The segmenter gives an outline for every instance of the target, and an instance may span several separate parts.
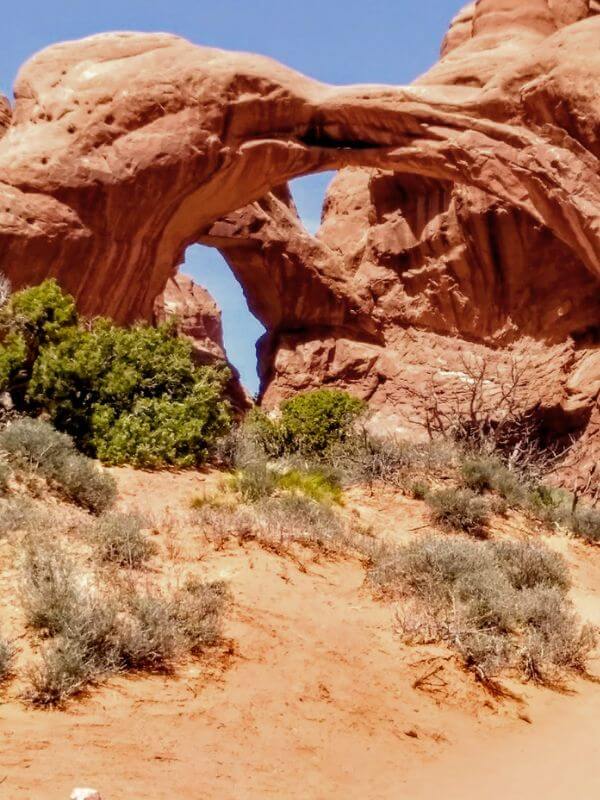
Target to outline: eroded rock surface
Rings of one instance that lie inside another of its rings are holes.
[[[207,290],[193,281],[189,276],[179,273],[168,281],[164,291],[155,301],[154,314],[155,322],[174,321],[181,336],[188,337],[192,343],[195,360],[199,365],[219,366],[224,365],[230,370],[231,376],[227,386],[228,394],[236,410],[243,410],[251,407],[251,399],[241,384],[238,371],[228,360],[224,346],[221,313],[215,301]]]
[[[35,282],[52,273],[76,296],[83,312],[109,314],[119,321],[151,316],[155,300],[175,273],[185,247],[198,240],[219,247],[243,285],[250,306],[268,329],[259,349],[264,397],[268,404],[297,389],[329,382],[347,386],[369,398],[399,424],[409,426],[416,409],[410,390],[428,381],[433,371],[442,382],[464,381],[461,350],[479,354],[501,369],[514,357],[531,360],[530,396],[557,429],[581,433],[597,417],[600,262],[600,104],[600,18],[597,0],[478,0],[459,13],[443,44],[441,61],[409,87],[330,87],[300,75],[268,59],[204,48],[165,34],[108,34],[54,46],[34,57],[19,73],[10,124],[0,142],[0,263],[15,285]],[[331,168],[343,169],[328,192],[321,229],[315,238],[303,229],[285,185],[294,176]],[[0,131],[9,119],[8,106],[0,106]],[[595,439],[588,430],[586,452],[593,452]]]

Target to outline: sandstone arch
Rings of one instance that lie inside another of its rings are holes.
[[[559,28],[564,18],[584,17],[585,2],[577,14],[549,11],[546,1],[483,0],[478,8],[472,30],[481,37],[510,35],[511,47],[527,42],[524,49],[481,87],[447,82],[453,65],[412,87],[329,87],[301,76],[268,59],[196,47],[183,39],[161,34],[110,34],[54,46],[36,56],[21,70],[15,88],[16,104],[0,147],[0,177],[4,202],[0,222],[0,252],[5,269],[17,280],[29,280],[48,271],[59,273],[87,309],[103,296],[104,310],[122,320],[150,313],[152,303],[185,247],[212,221],[264,195],[272,187],[307,172],[356,165],[391,169],[473,185],[531,214],[556,233],[595,274],[600,275],[598,110],[588,97],[585,124],[579,125],[580,113],[564,121],[548,117],[545,99],[565,105],[565,117],[573,103],[572,76],[576,70],[579,86],[597,80],[600,70],[597,42],[600,37],[600,18],[588,17]],[[456,48],[445,59],[456,63]]]
[[[600,17],[596,0],[478,0],[459,14],[446,38],[441,62],[410,87],[329,87],[264,58],[203,48],[166,34],[110,34],[53,46],[26,63],[16,82],[14,108],[0,107],[0,264],[17,286],[54,274],[76,295],[83,312],[109,314],[121,321],[151,316],[153,304],[190,243],[199,240],[220,247],[246,286],[248,298],[269,330],[263,349],[264,390],[286,391],[285,352],[300,359],[287,373],[316,368],[330,380],[338,380],[345,368],[366,394],[403,410],[397,363],[411,364],[416,350],[432,351],[449,336],[499,351],[522,339],[539,355],[548,404],[593,414],[600,383],[597,362],[600,267],[600,109],[596,90],[600,73]],[[295,218],[286,195],[285,181],[311,171],[347,168],[330,194],[324,228],[317,238],[309,237]],[[365,242],[334,234],[354,212],[346,201],[352,192],[360,195],[373,218],[358,218],[358,228]],[[502,235],[512,237],[512,255],[518,263],[518,282],[500,246]],[[550,252],[546,284],[540,258]],[[406,344],[406,331],[414,329],[418,344]],[[438,268],[437,284],[426,275],[432,264]],[[551,304],[547,289],[560,294],[560,304]],[[396,200],[381,203],[382,191]]]

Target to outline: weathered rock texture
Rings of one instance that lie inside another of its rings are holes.
[[[18,286],[53,274],[76,296],[83,311],[107,313],[122,321],[151,316],[153,305],[191,242],[202,241],[219,247],[242,282],[250,306],[268,329],[259,355],[267,404],[298,388],[330,382],[352,387],[398,420],[409,421],[415,414],[413,387],[425,386],[432,370],[441,383],[463,382],[461,347],[504,368],[513,351],[531,362],[530,396],[557,430],[582,432],[597,414],[600,263],[600,47],[600,14],[596,0],[478,0],[459,14],[444,42],[441,61],[410,87],[330,87],[304,77],[268,59],[197,47],[177,37],[155,34],[109,34],[53,47],[35,56],[21,71],[15,87],[16,102],[0,148],[0,264]],[[328,192],[321,231],[313,238],[303,229],[284,184],[295,176],[330,168],[344,168]],[[588,431],[586,453],[592,457],[595,438]],[[7,121],[5,107],[0,108],[0,131]]]
[[[195,361],[201,365],[219,366],[226,365],[232,374],[227,386],[228,393],[236,408],[243,410],[251,407],[251,400],[241,384],[238,371],[228,360],[224,346],[221,313],[216,303],[207,290],[193,281],[189,276],[179,273],[168,281],[163,293],[155,300],[154,321],[158,323],[169,321],[175,322],[180,335],[187,337],[192,342]]]

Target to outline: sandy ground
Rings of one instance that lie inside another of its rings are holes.
[[[520,699],[496,700],[485,693],[442,649],[405,647],[394,632],[394,608],[374,601],[363,586],[364,570],[353,560],[328,561],[305,552],[302,568],[251,543],[214,553],[198,533],[179,534],[174,519],[194,495],[211,489],[220,479],[213,473],[144,473],[117,469],[124,506],[142,508],[168,523],[156,525],[163,558],[160,568],[171,575],[194,573],[228,579],[236,601],[227,622],[228,643],[206,663],[195,660],[182,666],[175,678],[162,676],[117,678],[64,711],[34,711],[19,702],[16,689],[9,689],[0,708],[0,799],[5,800],[66,800],[75,785],[100,788],[104,800],[193,798],[251,800],[265,798],[430,800],[438,795],[465,800],[528,798],[591,800],[600,796],[600,686],[589,680],[574,681],[569,694],[512,684]],[[374,531],[405,537],[418,534],[424,522],[422,504],[387,494],[370,497],[357,493],[350,502]],[[584,613],[600,624],[600,551],[554,536],[548,542],[565,553],[574,570],[574,598]],[[438,669],[431,685],[422,690],[412,688],[416,679]]]

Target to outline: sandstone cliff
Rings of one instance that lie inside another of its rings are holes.
[[[593,458],[600,372],[598,338],[600,263],[600,111],[597,88],[600,71],[600,17],[596,0],[478,0],[457,16],[442,46],[442,59],[409,87],[330,87],[301,76],[268,59],[197,47],[177,37],[160,34],[109,34],[50,47],[23,66],[15,87],[15,103],[0,148],[0,264],[17,286],[53,274],[76,296],[83,312],[108,313],[120,321],[152,316],[154,302],[176,270],[186,245],[199,240],[219,247],[242,282],[250,306],[268,330],[259,350],[265,400],[268,404],[293,390],[327,382],[348,386],[384,410],[394,425],[411,426],[415,413],[413,389],[434,377],[450,392],[454,381],[463,381],[461,349],[491,361],[500,373],[513,358],[530,362],[529,403],[540,406],[549,426],[585,437],[587,458]],[[284,183],[295,176],[331,168],[343,169],[328,192],[321,229],[315,238],[303,230]],[[8,107],[0,109],[0,128],[8,123]]]

